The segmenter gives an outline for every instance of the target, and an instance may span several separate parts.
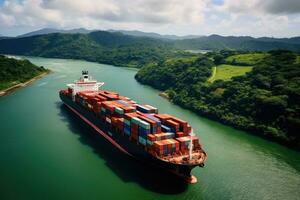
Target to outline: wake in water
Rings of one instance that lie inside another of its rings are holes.
[[[61,79],[66,77],[66,75],[61,75],[54,78],[55,79]]]
[[[40,87],[45,85],[49,82],[43,82],[39,84],[36,86]]]

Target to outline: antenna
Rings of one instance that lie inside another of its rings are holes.
[[[192,137],[194,136],[193,129],[191,129],[190,138],[189,151],[189,159],[192,160],[192,152],[193,148]]]

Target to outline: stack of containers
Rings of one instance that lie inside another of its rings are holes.
[[[131,136],[131,119],[136,116],[136,113],[128,113],[124,114],[124,130],[123,130],[125,135],[130,136]]]
[[[138,140],[138,136],[139,122],[140,121],[139,118],[135,117],[132,117],[131,120],[131,138],[132,138],[136,141]]]
[[[158,109],[152,106],[148,105],[138,105],[137,103],[136,108],[137,110],[143,113],[157,113],[158,111]]]
[[[179,151],[179,142],[173,139],[166,139],[168,140],[155,141],[154,144],[154,149],[157,154],[161,156],[166,156],[175,153]]]
[[[188,136],[191,131],[191,127],[187,122],[180,119],[167,114],[156,114],[155,117],[162,121],[162,131],[165,132],[172,132],[176,133],[176,136],[179,137]]]
[[[155,138],[155,141],[158,141],[167,139],[171,139],[175,137],[175,133],[169,132],[164,133],[163,131],[163,133],[155,134],[153,134]]]
[[[154,141],[155,141],[155,136],[152,134],[148,134],[147,137],[147,144],[148,146],[152,146]]]
[[[184,152],[189,150],[190,140],[191,142],[191,136],[186,136],[184,137],[176,138],[177,142],[178,140],[180,144],[180,150]],[[193,148],[194,149],[198,148],[199,146],[199,140],[196,136],[192,136]]]
[[[140,114],[139,118],[144,121],[145,121],[150,124],[150,128],[151,128],[150,132],[153,134],[160,133],[161,131],[161,123],[153,120],[145,116],[141,115]]]
[[[180,125],[180,124],[175,121],[171,119],[169,119],[165,121],[165,125],[166,125],[172,130],[170,131],[175,133],[179,131]]]
[[[147,104],[148,105],[145,105],[143,106],[149,109],[150,109],[150,113],[154,113],[157,114],[158,113],[158,109],[157,108]]]
[[[124,113],[131,113],[136,111],[136,109],[134,107],[130,106],[123,106],[122,108],[124,111]]]
[[[117,127],[119,131],[120,129],[121,133],[124,128],[124,118],[118,118],[117,121]]]
[[[181,135],[185,135],[185,136],[189,134],[191,131],[191,126],[189,126],[187,122],[175,117],[172,117],[172,120],[178,123],[179,123],[180,127],[180,132],[181,130],[183,134],[178,134]]]
[[[146,145],[147,135],[150,134],[150,130],[151,128],[150,124],[145,121],[144,121],[140,119],[139,118],[139,122],[138,126],[139,125],[138,129],[139,139],[139,143],[143,145]]]
[[[94,113],[99,113],[100,115],[101,109],[101,102],[97,102],[96,105],[95,103],[93,108],[95,109],[93,109]]]
[[[152,110],[144,106],[140,105],[136,105],[136,110],[141,112],[144,113],[150,113],[150,110]]]
[[[154,116],[159,119],[160,119],[162,123],[165,123],[165,121],[172,118],[173,117],[167,114],[155,114]]]
[[[179,146],[182,151],[188,150],[190,140],[190,136],[186,136],[191,132],[191,127],[187,122],[167,114],[157,114],[158,109],[150,105],[138,105],[133,101],[126,97],[120,96],[116,93],[103,90],[99,92],[86,91],[88,92],[78,92],[75,97],[75,101],[92,111],[99,113],[101,118],[118,129],[123,131],[125,135],[129,136],[143,145],[153,146],[156,151],[161,155],[166,155],[177,151],[176,144]],[[200,145],[197,137],[193,136],[192,140],[195,148]],[[176,135],[177,144],[173,139]],[[69,92],[68,90],[64,90],[64,94]]]
[[[124,109],[123,109],[120,107],[115,107],[114,112],[114,114],[118,117],[123,117],[124,113]]]
[[[152,133],[161,133],[161,125],[162,127],[161,122],[158,118],[155,117],[151,114],[146,114],[142,115],[149,119],[155,122],[156,124],[156,131],[155,128],[152,130]]]
[[[161,128],[162,132],[171,132],[171,128],[165,125],[161,125]]]
[[[112,126],[113,124],[114,128],[115,126],[117,130],[123,130],[123,123],[124,119],[123,118],[113,117],[111,119]]]
[[[125,135],[130,136],[131,130],[131,125],[130,120],[124,118],[124,131]]]
[[[118,97],[119,95],[117,93],[104,90],[100,90],[99,93],[101,95],[105,97],[109,100],[118,100],[119,98]]]

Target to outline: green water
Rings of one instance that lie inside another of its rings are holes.
[[[29,58],[33,63],[47,67],[55,72],[40,80],[7,96],[0,98],[0,199],[150,199],[288,199],[300,199],[300,153],[231,128],[195,115],[190,112],[172,104],[158,95],[158,91],[137,83],[134,78],[136,70],[115,67],[82,61],[36,58]],[[193,185],[187,185],[176,179],[128,158],[98,136],[88,127],[70,113],[62,106],[58,96],[58,90],[79,77],[82,69],[87,69],[94,78],[105,82],[104,88],[115,91],[132,98],[141,103],[148,103],[157,106],[163,112],[172,114],[190,122],[208,154],[205,168],[194,168],[193,173],[198,179],[198,183]]]

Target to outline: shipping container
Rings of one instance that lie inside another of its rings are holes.
[[[176,138],[177,142],[178,140],[180,144],[180,150],[185,151],[185,150],[189,150],[190,140],[191,142],[191,136],[186,136],[184,137]],[[194,149],[198,148],[199,146],[199,140],[196,136],[192,136],[193,148]]]
[[[139,143],[143,145],[146,145],[147,141],[146,143],[146,139],[140,136],[139,137]]]
[[[164,132],[171,132],[171,128],[165,125],[161,125],[161,131]]]

